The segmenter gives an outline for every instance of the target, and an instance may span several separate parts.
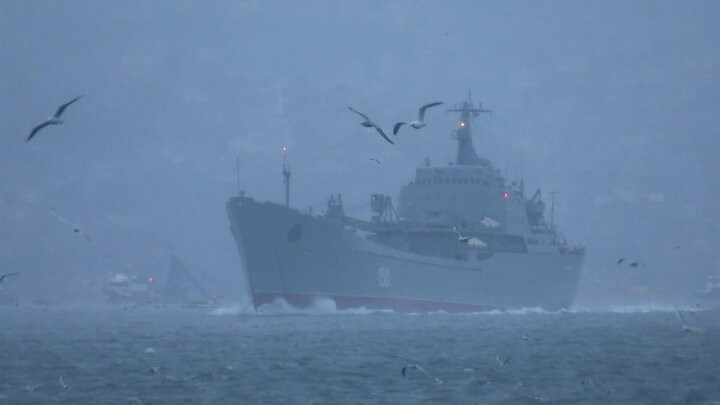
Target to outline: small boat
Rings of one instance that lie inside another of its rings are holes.
[[[159,302],[161,298],[160,294],[153,290],[152,285],[154,280],[151,275],[141,279],[137,276],[132,276],[122,273],[117,273],[110,278],[103,289],[103,290],[109,301],[114,302],[125,302],[138,304],[153,303]]]

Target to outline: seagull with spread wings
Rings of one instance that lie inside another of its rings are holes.
[[[356,110],[351,107],[348,107],[349,109],[362,117],[364,121],[359,124],[363,126],[369,128],[374,128],[388,143],[395,144],[387,136],[382,129],[382,128],[370,120],[368,116]]]
[[[2,284],[7,277],[19,275],[19,273],[15,272],[11,273],[9,273],[1,275],[0,278],[0,285]]]
[[[63,114],[67,107],[74,103],[83,96],[79,96],[60,106],[57,110],[54,115],[50,117],[44,122],[40,124],[33,128],[33,129],[27,138],[26,142],[31,140],[40,130],[50,125],[58,125],[63,123],[63,120],[60,119],[61,115]]]
[[[434,103],[427,104],[421,107],[418,111],[418,120],[410,122],[397,122],[393,129],[393,133],[395,136],[403,125],[408,125],[415,129],[418,129],[426,126],[427,125],[424,120],[425,113],[428,108],[439,105],[443,104],[443,102],[432,102]]]

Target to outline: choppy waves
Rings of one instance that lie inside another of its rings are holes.
[[[415,403],[420,402],[461,403],[701,403],[720,399],[720,311],[680,308],[689,327],[685,327],[674,313],[676,306],[625,306],[548,312],[535,308],[467,314],[400,314],[362,310],[350,311],[338,310],[332,301],[320,300],[313,307],[303,311],[281,302],[262,308],[258,315],[247,305],[240,303],[212,310],[154,306],[89,308],[67,307],[0,307],[0,403],[129,403],[130,399],[140,403]]]
[[[307,308],[298,308],[291,305],[282,299],[278,299],[272,303],[263,305],[256,309],[249,303],[238,303],[222,307],[212,311],[212,315],[245,315],[268,316],[293,315],[364,315],[382,313],[390,314],[395,312],[391,310],[372,310],[364,308],[346,309],[338,309],[334,300],[327,298],[318,298],[313,301],[313,305]]]
[[[410,313],[404,314],[409,316],[418,315],[468,315],[489,316],[512,315],[546,315],[591,313],[600,314],[606,313],[621,314],[666,313],[673,313],[677,311],[694,312],[709,310],[695,305],[649,304],[637,304],[635,305],[576,306],[555,311],[549,311],[539,307],[520,308],[472,312],[458,312],[434,311],[427,313]],[[390,309],[374,310],[365,308],[345,309],[338,309],[334,301],[330,298],[319,298],[314,301],[312,306],[305,308],[298,308],[291,305],[281,298],[272,303],[260,306],[257,310],[248,302],[241,302],[223,306],[210,311],[212,315],[243,315],[266,316],[295,315],[349,315],[392,314],[396,312]]]

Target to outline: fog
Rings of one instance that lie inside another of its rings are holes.
[[[449,137],[458,117],[443,111],[469,95],[493,111],[473,122],[475,148],[512,180],[523,180],[528,194],[541,187],[549,208],[551,191],[557,191],[554,220],[569,242],[588,248],[578,303],[680,301],[689,298],[720,265],[720,192],[717,179],[720,126],[720,2],[604,2],[354,1],[350,2],[176,1],[0,1],[0,273],[21,272],[12,282],[24,300],[101,301],[101,287],[111,273],[128,271],[165,277],[171,250],[202,279],[207,290],[233,301],[245,295],[240,261],[230,231],[224,204],[240,187],[256,200],[283,201],[281,146],[288,145],[287,162],[292,167],[291,206],[321,212],[330,193],[342,193],[348,215],[369,218],[369,195],[380,191],[395,199],[426,155],[435,163],[454,161],[456,143]],[[347,106],[357,108],[390,131],[393,122],[413,118],[419,105],[442,99],[448,105],[428,111],[427,128],[402,131],[394,147],[363,127]],[[26,135],[60,105],[78,95],[85,95],[65,112],[63,125],[47,127],[28,143]],[[53,209],[92,238],[90,243],[52,215]],[[622,256],[645,264],[636,270],[614,264]]]

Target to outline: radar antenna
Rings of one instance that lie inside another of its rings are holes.
[[[458,141],[458,149],[456,161],[456,165],[475,165],[479,164],[480,160],[473,146],[470,124],[472,118],[478,117],[480,113],[490,113],[491,110],[483,108],[482,103],[478,103],[477,107],[473,104],[471,89],[468,89],[468,101],[463,102],[461,106],[456,106],[456,108],[447,110],[447,112],[456,112],[460,113],[461,117],[455,137]]]

